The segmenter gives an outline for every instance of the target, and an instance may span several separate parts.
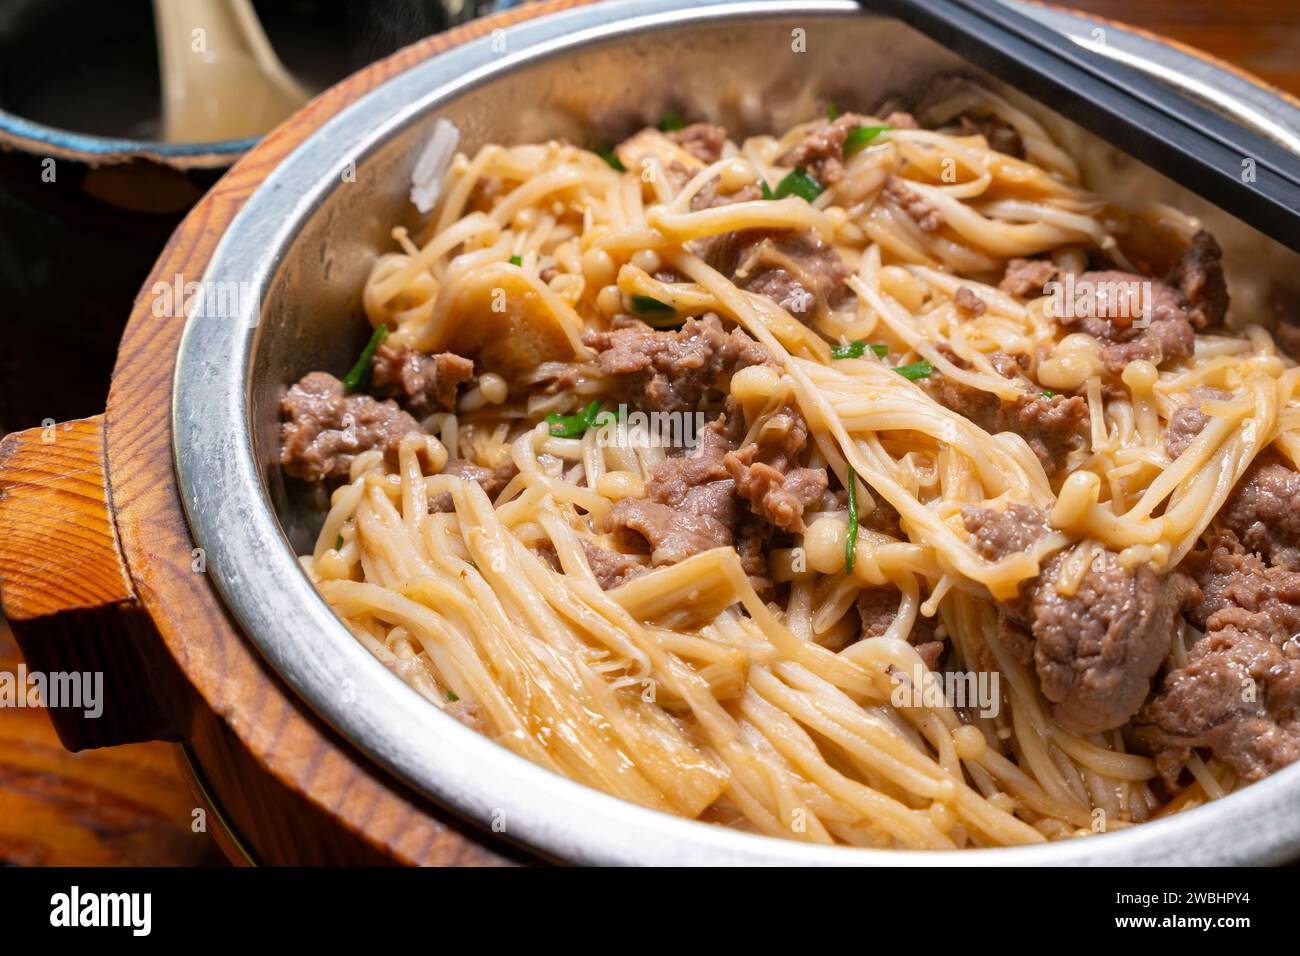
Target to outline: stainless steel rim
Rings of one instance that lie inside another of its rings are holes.
[[[1280,774],[1223,800],[1170,818],[1091,838],[1034,847],[948,852],[878,851],[816,846],[746,834],[649,811],[559,777],[505,750],[436,710],[379,663],[348,633],[304,576],[277,522],[257,466],[250,437],[250,360],[259,316],[256,310],[283,250],[337,182],[338,142],[354,144],[357,163],[387,136],[454,97],[512,68],[597,41],[640,35],[687,22],[734,21],[791,15],[790,4],[764,1],[710,4],[677,0],[615,0],[521,24],[506,31],[508,55],[494,53],[486,37],[425,62],[383,84],[310,137],[270,175],[227,230],[204,277],[211,282],[251,282],[258,292],[236,317],[193,316],[186,325],[177,362],[173,418],[174,446],[180,491],[197,543],[206,550],[208,572],[250,639],[294,690],[356,747],[424,793],[480,824],[502,823],[506,836],[547,855],[583,864],[728,865],[958,865],[1233,864],[1278,862],[1300,852],[1300,767]],[[1129,34],[1121,38],[1125,48],[1178,73],[1214,78],[1223,91],[1242,80],[1178,50]],[[1292,106],[1254,87],[1249,105],[1291,132],[1300,128]],[[846,16],[859,9],[851,0],[814,0],[798,6],[800,17]],[[1084,38],[1094,22],[1052,12],[1051,26]]]

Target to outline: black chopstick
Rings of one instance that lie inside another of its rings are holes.
[[[1041,102],[1293,250],[1300,251],[1300,156],[1130,67],[1112,62],[994,0],[862,0],[863,8],[896,17],[1025,94]]]

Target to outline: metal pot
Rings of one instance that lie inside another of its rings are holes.
[[[610,797],[543,770],[444,716],[374,659],[336,619],[294,560],[320,520],[312,505],[287,487],[278,471],[278,400],[286,386],[310,369],[345,367],[362,340],[359,301],[363,279],[394,224],[419,225],[407,197],[412,166],[436,116],[450,118],[462,131],[463,147],[563,136],[578,142],[608,141],[671,106],[726,123],[734,134],[783,127],[835,101],[841,108],[869,108],[890,95],[915,101],[933,78],[959,71],[998,84],[910,29],[843,0],[816,0],[797,7],[760,0],[707,5],[677,0],[620,0],[544,17],[424,62],[384,84],[313,134],[264,182],[226,232],[205,277],[209,287],[246,291],[189,318],[179,354],[173,415],[175,457],[181,492],[196,542],[206,550],[209,573],[249,638],[290,686],[351,743],[413,786],[484,826],[504,820],[509,837],[562,860],[604,864],[813,864],[930,865],[1244,864],[1283,861],[1300,850],[1300,766],[1220,801],[1123,831],[1035,847],[928,853],[830,848],[755,836],[664,815]],[[1294,294],[1271,277],[1300,275],[1298,257],[1057,116],[1043,117],[1082,162],[1092,186],[1122,195],[1161,196],[1199,214],[1223,243],[1237,301],[1265,303]],[[1105,49],[1206,98],[1281,142],[1296,145],[1300,114],[1295,104],[1205,59],[1145,36],[1106,26]],[[1096,43],[1098,22],[1047,9],[1025,8],[1068,35]],[[794,30],[803,31],[805,54],[791,50]],[[342,174],[355,162],[355,183]]]

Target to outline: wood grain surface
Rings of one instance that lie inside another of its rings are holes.
[[[192,707],[172,700],[179,731],[190,743],[224,815],[264,862],[389,862],[439,864],[496,864],[516,857],[511,851],[466,830],[357,756],[289,693],[236,631],[204,574],[193,571],[193,550],[172,479],[169,417],[173,363],[182,323],[154,317],[143,293],[132,311],[104,421],[69,429],[64,472],[49,464],[62,486],[51,507],[64,508],[67,527],[94,530],[83,540],[69,530],[68,548],[83,548],[87,573],[68,577],[62,569],[34,566],[29,580],[3,596],[36,621],[65,605],[85,608],[137,601],[158,622],[161,651],[179,664],[176,673],[161,672],[150,678],[164,695],[187,695]],[[220,858],[210,836],[191,832],[191,816],[201,801],[176,765],[174,746],[150,743],[70,755],[59,746],[47,715],[39,710],[0,708],[0,860],[30,864],[208,863]],[[223,229],[263,178],[291,148],[337,111],[385,79],[444,49],[530,15],[576,5],[582,0],[553,0],[433,37],[370,67],[319,97],[238,164],[194,210],[171,240],[143,289],[180,271],[188,282],[199,278]],[[1074,7],[1175,37],[1258,74],[1291,92],[1300,92],[1300,4],[1278,0],[1232,4],[1187,0],[1157,0],[1141,4],[1113,0],[1077,0]],[[94,512],[93,451],[107,453],[118,544]],[[0,671],[14,671],[18,657],[8,635],[0,632]],[[21,529],[13,539],[0,501],[0,547],[24,548]]]
[[[1295,0],[1073,0],[1061,5],[1151,32],[1208,53],[1293,95],[1300,95],[1300,3]]]

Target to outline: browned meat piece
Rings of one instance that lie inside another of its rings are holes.
[[[1195,235],[1166,279],[1167,284],[1177,290],[1179,301],[1195,329],[1213,328],[1222,324],[1229,304],[1229,298],[1222,267],[1222,251],[1212,235],[1203,230]]]
[[[697,159],[707,165],[716,162],[721,158],[727,139],[727,133],[724,127],[712,124],[700,122],[689,125],[680,130],[668,132],[667,137]]]
[[[974,547],[981,556],[991,561],[997,561],[1011,554],[1027,551],[1038,539],[1051,531],[1046,514],[1040,509],[1012,502],[1007,509],[1001,511],[968,505],[961,510],[965,529],[972,534]]]
[[[707,180],[691,199],[690,208],[694,211],[747,201],[762,199],[761,189],[755,185],[746,185],[731,193],[720,193],[721,177],[715,176]],[[672,281],[682,281],[680,277]]]
[[[1043,695],[1054,704],[1054,716],[1062,726],[1080,733],[1098,732],[1121,726],[1137,713],[1149,693],[1152,680],[1169,651],[1174,615],[1199,597],[1194,581],[1177,571],[1162,579],[1144,564],[1132,571],[1121,568],[1113,552],[1102,552],[1070,595],[1057,587],[1064,554],[1049,560],[1042,575],[1028,590],[1028,615],[1035,640],[1034,660]]]
[[[965,286],[960,286],[954,297],[956,304],[962,309],[973,316],[978,316],[983,314],[987,311],[987,307],[983,300],[972,290]]]
[[[1300,474],[1276,454],[1266,453],[1254,462],[1244,475],[1217,516],[1217,523],[1235,533],[1247,550],[1258,553],[1269,563],[1293,570],[1300,570]]]
[[[964,384],[942,375],[930,375],[922,385],[940,403],[961,414],[986,431],[993,433],[1010,431],[1022,436],[1039,459],[1048,477],[1064,468],[1070,452],[1082,446],[1089,426],[1089,414],[1086,400],[1080,396],[1046,395],[1028,378],[1010,356],[999,352],[988,357],[999,373],[1020,383],[1025,391],[1015,399],[1003,400],[991,393]],[[965,365],[949,351],[948,357],[959,365]]]
[[[883,636],[897,615],[901,596],[897,588],[890,586],[864,589],[858,596],[857,607],[861,623],[860,640]],[[909,643],[913,644],[931,669],[935,667],[945,648],[945,643],[936,637],[937,620],[918,614],[911,633],[907,636]]]
[[[1232,626],[1281,645],[1300,633],[1300,569],[1271,565],[1246,549],[1233,533],[1225,532],[1212,537],[1208,551],[1190,556],[1186,564],[1201,588],[1201,600],[1189,610],[1188,617],[1201,629],[1208,632]]]
[[[940,227],[942,220],[934,206],[908,185],[905,180],[891,175],[886,182],[883,193],[896,204],[924,231],[935,231]]]
[[[850,131],[864,125],[863,118],[855,114],[847,113],[814,129],[796,146],[778,160],[779,165],[790,167],[807,167],[814,177],[825,187],[832,186],[844,177],[844,143]]]
[[[347,395],[341,381],[325,372],[312,372],[291,387],[281,402],[282,424],[281,464],[290,475],[309,481],[346,477],[355,456],[373,448],[393,457],[402,438],[410,432],[419,430],[418,423],[392,401],[379,402],[367,395]]]
[[[925,641],[915,645],[916,650],[929,670],[933,670],[937,668],[946,649],[946,642],[938,641]]]
[[[859,513],[859,528],[873,531],[901,540],[905,538],[901,528],[901,515],[888,501],[878,495],[874,496],[874,506],[866,510],[859,491],[858,509]],[[838,508],[847,507],[847,493],[841,489],[834,493],[845,498]]]
[[[473,377],[473,361],[450,352],[431,355],[406,347],[396,348],[380,344],[373,358],[372,386],[376,395],[398,399],[413,415],[426,416],[440,406],[448,410],[454,410],[457,390],[460,385]]]
[[[751,229],[722,234],[697,241],[696,249],[709,264],[745,290],[764,296],[797,317],[812,314],[819,309],[832,306],[844,296],[849,272],[836,251],[810,231]]]
[[[1027,665],[1033,661],[1034,653],[1034,644],[1033,639],[1021,617],[1019,610],[1013,606],[999,605],[996,635],[999,642],[1021,663]]]
[[[724,482],[730,487],[709,489],[695,496],[691,504],[701,508],[700,512],[676,508],[648,498],[622,500],[614,507],[606,518],[606,528],[628,538],[628,532],[633,532],[649,544],[652,564],[657,565],[674,564],[694,555],[713,548],[729,546],[733,543],[733,527],[710,512],[733,501],[731,482]]]
[[[582,546],[588,563],[602,590],[607,590],[620,585],[643,573],[647,570],[644,566],[628,556],[616,551],[601,547],[588,541],[583,541]]]
[[[653,565],[672,564],[710,548],[731,545],[742,513],[733,482],[723,464],[723,458],[733,447],[728,437],[727,414],[708,424],[700,433],[700,445],[694,454],[668,458],[658,466],[643,499],[623,499],[613,507],[605,518],[605,529],[617,535],[629,551],[648,546]]]
[[[493,468],[483,467],[464,459],[456,458],[448,461],[441,473],[454,476],[469,481],[477,482],[489,497],[494,499],[519,472],[513,461],[508,460]],[[448,491],[433,496],[429,499],[428,506],[429,513],[439,513],[450,512],[454,510],[452,495]]]
[[[1178,293],[1164,282],[1132,273],[1110,270],[1085,272],[1075,278],[1075,301],[1057,317],[1061,325],[1077,328],[1103,342],[1102,359],[1107,370],[1114,374],[1120,373],[1129,362],[1142,359],[1158,364],[1164,361],[1184,359],[1192,354],[1195,340],[1192,322],[1180,304]],[[1150,312],[1145,327],[1142,321],[1142,311],[1148,305]],[[1145,301],[1148,287],[1150,302]]]
[[[1083,444],[1083,436],[1087,433],[1089,418],[1087,403],[1082,396],[1046,395],[1042,393],[1034,393],[1000,404],[997,417],[997,431],[1010,431],[1023,436],[1049,476],[1064,468],[1069,453]]]
[[[717,317],[711,314],[698,319],[688,319],[679,331],[656,331],[640,322],[586,335],[583,342],[598,351],[597,364],[605,374],[616,377],[626,377],[630,400],[643,411],[694,412],[709,388],[722,385],[737,371],[751,365],[773,363],[772,353],[738,328],[726,334]]]
[[[981,134],[993,150],[1021,159],[1025,158],[1024,144],[1015,128],[992,116],[974,117],[963,114],[960,119],[960,134],[966,136]]]
[[[1035,259],[1013,258],[1008,262],[1004,276],[999,282],[998,289],[1011,295],[1039,297],[1044,293],[1044,286],[1054,278],[1058,268],[1048,259]]]
[[[1204,598],[1188,614],[1207,634],[1191,648],[1186,665],[1170,671],[1140,717],[1139,736],[1156,752],[1158,768],[1172,785],[1195,747],[1208,747],[1247,780],[1256,780],[1300,758],[1300,649],[1295,636],[1300,633],[1300,572],[1266,564],[1245,550],[1230,532],[1213,539],[1209,551],[1189,558],[1188,564],[1197,577]]]
[[[1208,399],[1226,399],[1231,397],[1229,393],[1219,389],[1195,385],[1189,392],[1189,400],[1171,414],[1164,436],[1165,449],[1171,459],[1176,459],[1188,448],[1208,423],[1209,417],[1200,410],[1201,402]]]
[[[764,587],[770,586],[770,582],[766,581],[768,570],[766,548],[773,530],[771,525],[760,520],[751,513],[742,516],[736,538],[736,549],[741,559],[742,567],[747,575],[753,579],[760,579]]]
[[[913,115],[909,112],[899,110],[890,112],[883,119],[883,124],[894,129],[918,129],[919,125]]]
[[[808,429],[803,416],[793,404],[787,403],[782,409],[768,418],[759,429],[758,440],[724,456],[724,465],[735,482],[736,493],[749,502],[753,512],[780,529],[801,533],[804,529],[803,510],[820,499],[828,484],[826,469],[791,467],[807,445]]]
[[[1186,665],[1167,674],[1159,692],[1143,712],[1138,735],[1157,751],[1157,768],[1172,786],[1195,747],[1206,747],[1248,781],[1258,780],[1300,759],[1300,661],[1287,657],[1281,647],[1232,628],[1206,636],[1192,648]]]

